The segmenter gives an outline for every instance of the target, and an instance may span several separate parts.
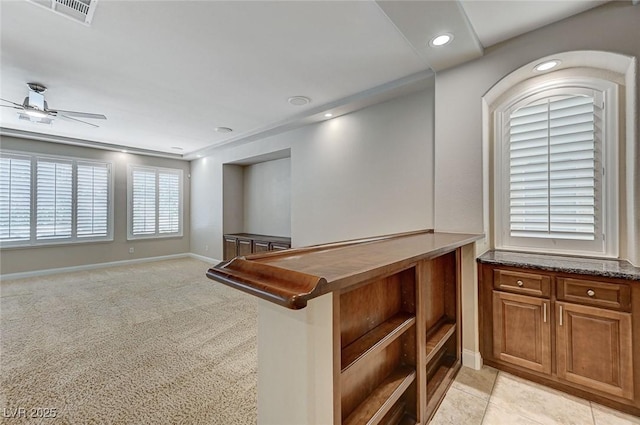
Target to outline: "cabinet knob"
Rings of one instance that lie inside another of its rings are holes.
[[[589,297],[594,297],[595,295],[595,291],[591,289],[588,289],[590,290],[586,290],[588,291],[586,292]]]
[[[523,281],[521,280],[517,280],[517,282],[516,282],[519,287],[523,287],[524,285]]]

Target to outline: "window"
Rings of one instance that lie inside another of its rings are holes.
[[[0,240],[4,246],[35,245],[51,243],[112,240],[111,184],[111,163],[86,161],[67,158],[49,157],[3,152],[0,158]]]
[[[529,251],[551,252],[606,256],[617,256],[615,245],[617,230],[617,177],[616,94],[615,85],[594,78],[584,81],[563,81],[528,91],[517,96],[496,114],[496,160],[495,175],[496,247]]]
[[[49,239],[62,239],[71,237],[72,233],[73,183],[73,163],[59,162],[51,160],[38,160],[37,164],[36,197],[36,235],[38,240]]]
[[[28,156],[10,155],[3,155],[0,159],[0,238],[1,242],[24,241],[29,241],[31,224],[31,160]]]
[[[129,239],[141,238],[175,236],[182,236],[182,170],[134,166],[129,166],[129,197],[128,201],[129,219]]]

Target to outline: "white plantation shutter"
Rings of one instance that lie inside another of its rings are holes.
[[[132,235],[153,235],[156,231],[156,173],[154,170],[134,169],[132,173]]]
[[[180,229],[180,175],[173,173],[166,173],[160,172],[158,176],[159,182],[158,186],[159,194],[159,198],[158,211],[159,215],[158,226],[159,233],[163,234],[170,233],[177,233]]]
[[[151,237],[177,235],[182,233],[182,222],[181,218],[182,210],[182,170],[177,170],[146,167],[130,167],[130,196],[129,200],[130,230],[130,237]]]
[[[103,237],[108,235],[109,213],[109,177],[110,169],[109,164],[103,163],[79,163],[77,166],[77,209],[76,213],[77,235],[80,238],[95,237]]]
[[[29,241],[31,224],[31,158],[24,156],[13,155],[0,157],[0,238],[3,242],[10,241]]]
[[[94,161],[83,161],[70,158],[52,157],[42,157],[26,154],[3,153],[0,159],[0,240],[5,245],[33,245],[101,240],[110,240],[112,236],[112,196],[111,163]]]
[[[509,213],[510,235],[517,237],[592,240],[596,238],[597,210],[596,194],[599,190],[599,163],[596,135],[596,125],[600,123],[601,111],[591,96],[566,96],[559,98],[549,98],[540,103],[520,108],[511,114],[509,137],[510,166]]]
[[[36,240],[71,238],[72,234],[73,183],[73,170],[72,163],[52,160],[38,159],[36,169],[36,215],[37,219],[36,230]]]

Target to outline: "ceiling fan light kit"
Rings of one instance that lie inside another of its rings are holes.
[[[48,89],[43,85],[31,82],[27,84],[29,88],[28,96],[24,99],[22,104],[4,99],[0,99],[5,102],[9,103],[13,106],[5,105],[1,106],[12,108],[18,110],[19,118],[29,120],[32,122],[51,124],[53,119],[60,117],[71,121],[75,121],[95,127],[100,127],[97,125],[74,117],[106,120],[106,116],[101,114],[62,110],[49,109],[43,93]]]

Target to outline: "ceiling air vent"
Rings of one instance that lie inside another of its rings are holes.
[[[98,0],[28,0],[31,2],[46,8],[56,13],[70,18],[83,24],[90,25],[92,20],[93,16]]]

